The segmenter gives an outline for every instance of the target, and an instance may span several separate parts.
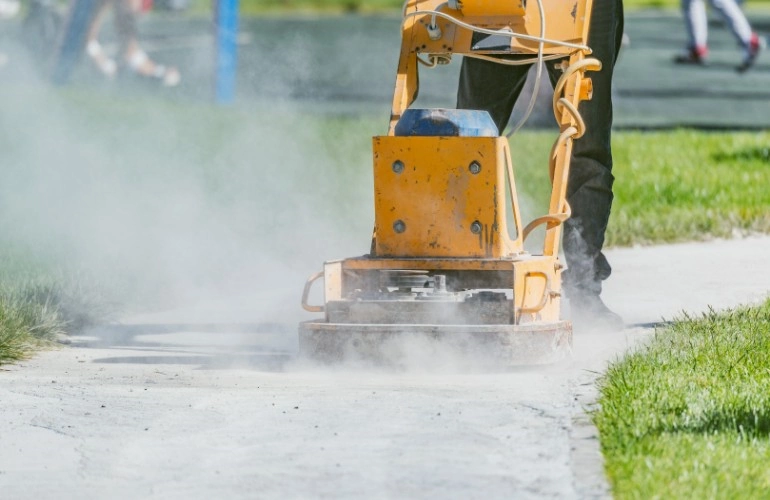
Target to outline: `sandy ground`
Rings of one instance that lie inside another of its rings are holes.
[[[390,373],[359,369],[314,370],[294,362],[288,353],[264,349],[276,345],[269,335],[254,333],[203,333],[180,327],[179,332],[134,328],[129,335],[80,337],[71,345],[0,371],[0,491],[5,499],[118,498],[594,498],[607,496],[596,439],[583,411],[595,395],[594,378],[606,362],[653,331],[651,325],[684,311],[695,312],[761,300],[770,289],[769,236],[726,241],[616,250],[609,253],[616,271],[606,286],[606,300],[630,323],[626,331],[602,335],[576,331],[574,359],[562,367],[499,373],[445,367]]]

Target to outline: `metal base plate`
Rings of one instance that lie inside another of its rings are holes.
[[[524,325],[489,325],[353,324],[329,323],[321,321],[307,321],[299,325],[299,348],[301,357],[325,363],[336,363],[352,361],[365,361],[380,365],[399,366],[417,358],[450,360],[455,356],[458,361],[471,360],[486,366],[518,366],[556,363],[568,357],[572,349],[572,329],[570,321],[562,321],[551,323],[532,323]]]

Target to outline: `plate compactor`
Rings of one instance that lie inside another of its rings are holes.
[[[571,213],[565,199],[572,143],[586,128],[577,110],[580,100],[590,99],[592,86],[584,72],[601,68],[587,45],[592,0],[408,0],[405,5],[400,56],[388,136],[373,137],[375,226],[369,255],[326,262],[322,271],[308,278],[301,303],[307,311],[325,313],[323,318],[301,323],[299,330],[300,355],[326,363],[357,358],[397,365],[414,345],[439,344],[511,365],[552,363],[570,354],[572,342],[571,322],[560,319],[562,265],[558,258],[562,223]],[[480,58],[504,64],[560,64],[563,73],[554,90],[553,107],[560,131],[551,152],[549,164],[552,188],[548,213],[522,226],[507,136],[501,136],[486,110],[409,109],[418,94],[418,64],[433,67],[448,63],[453,55]],[[524,251],[524,240],[538,226],[546,227],[542,255]],[[312,284],[323,277],[324,305],[308,304]]]

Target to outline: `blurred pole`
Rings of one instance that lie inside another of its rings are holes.
[[[67,83],[84,50],[89,27],[96,13],[97,0],[73,0],[63,27],[61,39],[56,51],[53,66],[52,79],[54,84],[63,85]]]
[[[222,104],[228,104],[234,101],[237,66],[238,5],[238,0],[215,0],[216,18],[216,71],[215,94],[216,102]]]

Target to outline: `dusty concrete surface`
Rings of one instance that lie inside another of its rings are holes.
[[[318,370],[297,364],[287,352],[265,349],[276,344],[270,335],[243,333],[204,333],[181,327],[178,333],[133,327],[131,335],[108,335],[76,338],[73,344],[0,371],[0,491],[6,499],[114,498],[599,498],[607,495],[595,436],[582,411],[595,395],[594,378],[606,362],[652,331],[650,325],[683,309],[696,313],[712,305],[719,308],[758,300],[768,294],[770,237],[753,237],[728,241],[618,250],[609,253],[616,271],[606,287],[607,301],[632,323],[625,332],[600,335],[576,331],[574,360],[560,368],[494,373],[443,366],[392,373],[360,369]]]

